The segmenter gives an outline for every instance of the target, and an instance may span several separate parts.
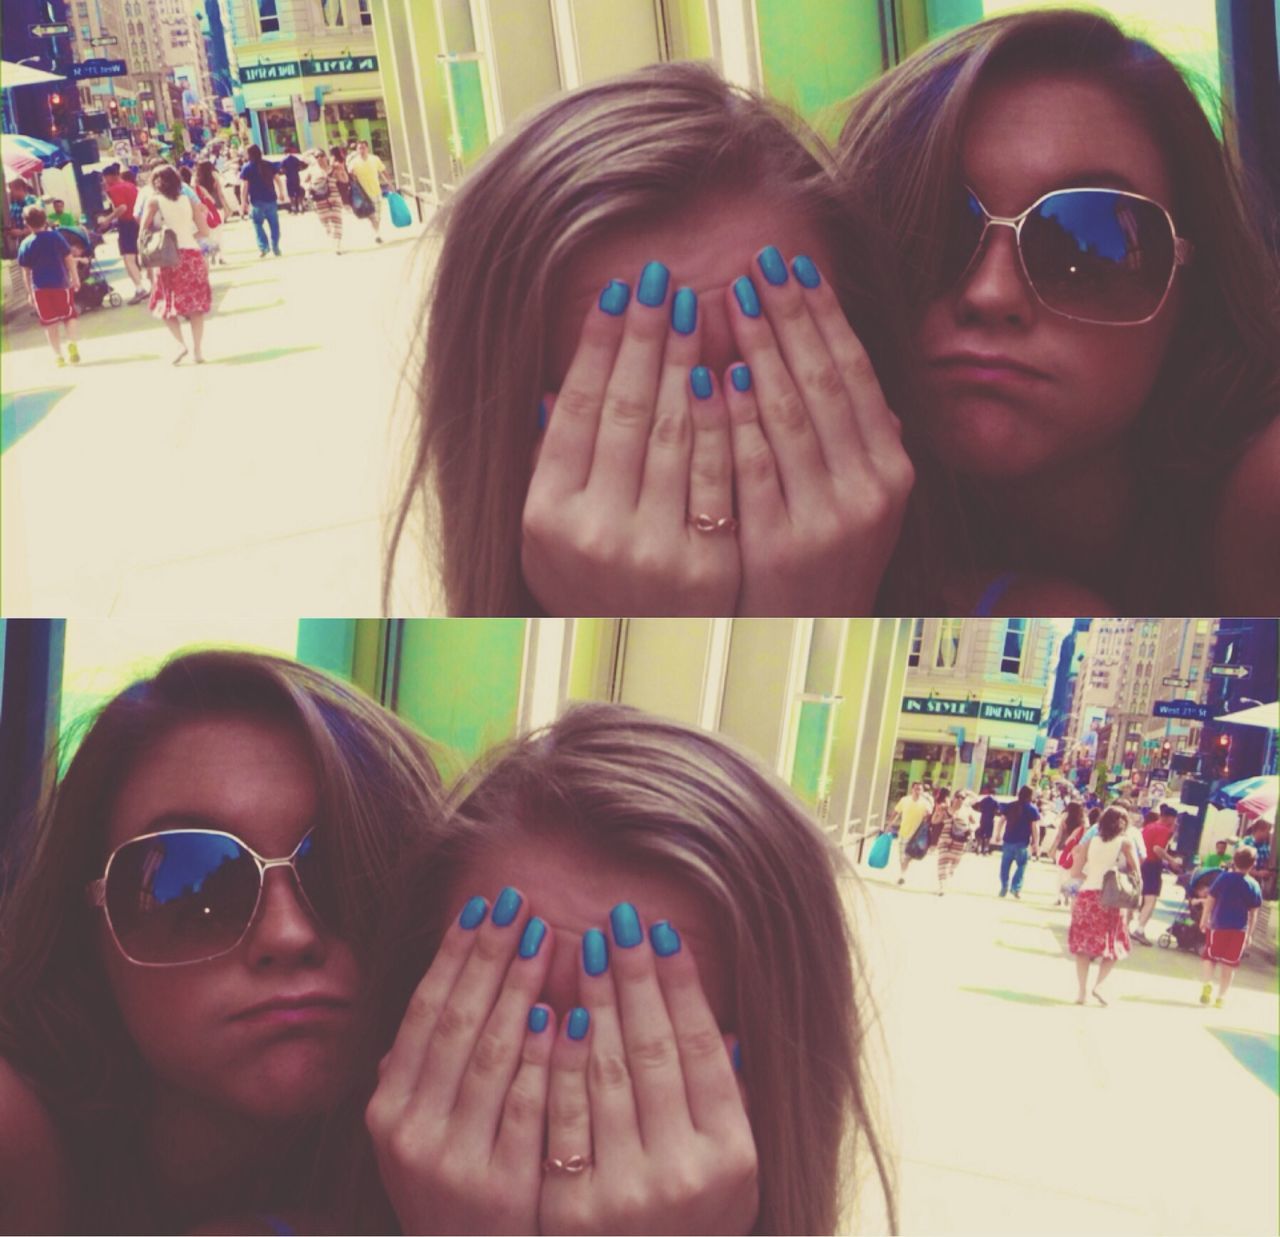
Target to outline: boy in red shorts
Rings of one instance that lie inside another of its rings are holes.
[[[57,231],[48,228],[46,212],[40,207],[34,204],[24,209],[23,220],[32,231],[19,246],[18,261],[23,270],[29,296],[60,366],[65,364],[60,343],[60,325],[65,329],[68,341],[68,354],[72,365],[79,362],[76,323],[77,314],[73,294],[80,287],[79,267],[70,245]]]
[[[1241,846],[1235,851],[1231,868],[1220,873],[1209,887],[1207,900],[1201,914],[1201,930],[1206,932],[1207,938],[1202,957],[1202,988],[1199,1003],[1209,1005],[1215,968],[1219,974],[1219,990],[1215,1006],[1221,1008],[1245,948],[1251,938],[1262,897],[1259,885],[1248,873],[1255,863],[1256,853],[1251,847]]]

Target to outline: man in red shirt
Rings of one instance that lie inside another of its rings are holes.
[[[120,165],[114,162],[102,170],[104,189],[113,206],[113,210],[99,219],[100,226],[105,228],[114,223],[117,229],[119,249],[125,268],[135,287],[135,293],[130,303],[136,303],[147,298],[148,294],[144,287],[138,256],[139,222],[134,211],[139,189],[120,176]]]
[[[1175,870],[1182,862],[1169,854],[1168,849],[1176,829],[1177,813],[1173,805],[1165,804],[1160,807],[1158,816],[1143,828],[1142,835],[1147,857],[1141,864],[1143,899],[1138,925],[1130,935],[1141,944],[1151,945],[1145,934],[1146,926],[1153,914],[1161,891],[1164,865],[1167,860]]]

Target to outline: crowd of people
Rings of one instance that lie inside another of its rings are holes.
[[[1264,891],[1274,900],[1275,877],[1270,820],[1242,821],[1240,837],[1218,839],[1207,857],[1177,853],[1178,809],[1170,802],[1144,808],[1125,795],[1104,806],[1093,792],[1082,793],[1065,781],[1036,791],[1024,784],[1013,798],[998,798],[990,787],[982,794],[916,782],[898,800],[887,818],[886,831],[899,840],[899,885],[905,885],[910,865],[936,852],[937,894],[942,896],[963,855],[970,850],[983,856],[1000,847],[998,896],[1020,899],[1027,863],[1043,859],[1059,866],[1056,905],[1070,908],[1067,950],[1075,959],[1079,984],[1077,1003],[1085,1004],[1090,994],[1105,1007],[1103,985],[1115,965],[1131,954],[1134,944],[1154,945],[1146,933],[1162,895],[1166,872],[1174,875],[1185,888],[1184,924],[1199,934],[1203,972],[1200,1003],[1210,1004],[1214,974],[1219,985],[1215,1004],[1220,1007],[1253,934]],[[1087,981],[1094,962],[1099,967],[1091,990]]]
[[[346,211],[369,222],[374,241],[382,245],[383,200],[393,187],[387,167],[366,141],[354,139],[348,144],[310,150],[304,157],[290,149],[282,159],[268,159],[257,144],[238,150],[219,140],[196,156],[186,153],[176,160],[152,156],[130,167],[114,161],[101,169],[105,209],[94,218],[76,219],[57,197],[42,201],[27,181],[16,178],[8,184],[10,209],[5,229],[6,250],[12,249],[23,272],[30,303],[46,333],[58,365],[79,364],[77,296],[95,250],[105,236],[114,232],[124,270],[134,288],[128,305],[145,303],[179,344],[171,363],[180,364],[188,357],[202,365],[204,320],[213,307],[209,267],[226,264],[220,231],[230,219],[248,219],[252,224],[260,258],[282,256],[280,208],[298,215],[313,207],[336,254],[342,254]],[[147,253],[149,233],[173,234],[168,252]],[[182,333],[186,322],[191,342]]]

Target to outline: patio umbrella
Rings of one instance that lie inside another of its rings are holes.
[[[1274,819],[1277,802],[1277,783],[1279,779],[1272,777],[1265,786],[1242,799],[1236,805],[1236,810],[1252,821],[1264,818]]]
[[[1222,808],[1237,808],[1241,802],[1255,795],[1270,791],[1272,806],[1276,801],[1276,788],[1278,780],[1276,776],[1255,776],[1221,786],[1212,796],[1211,801],[1215,806]]]
[[[62,76],[52,74],[25,64],[7,61],[0,61],[0,89],[9,89],[25,86],[65,80]]]
[[[70,162],[69,156],[58,146],[47,141],[22,134],[5,134],[3,144],[14,146],[24,152],[35,156],[41,160],[45,166],[55,168],[63,166]]]
[[[7,181],[17,178],[24,179],[43,170],[43,163],[40,158],[21,150],[5,148],[1,151],[4,174]]]

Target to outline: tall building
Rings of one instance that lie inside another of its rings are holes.
[[[1192,770],[1191,754],[1198,749],[1208,712],[1206,697],[1217,619],[1094,619],[1083,641],[1084,655],[1071,705],[1065,740],[1071,763],[1083,774],[1077,780],[1096,777],[1095,768],[1104,767],[1108,777],[1135,776],[1138,781],[1167,781]]]
[[[239,71],[240,90],[236,96],[236,111],[246,115],[254,140],[271,154],[293,147],[344,144],[353,138],[366,140],[391,168],[393,161],[373,26],[373,4],[366,0],[227,0],[225,14]]]
[[[1064,632],[1049,619],[915,619],[894,751],[891,797],[904,793],[912,780],[928,780],[936,784],[980,790],[988,785],[998,793],[1012,793],[1027,778],[1036,755],[1043,754],[1049,690],[1057,667],[1058,644]]]

